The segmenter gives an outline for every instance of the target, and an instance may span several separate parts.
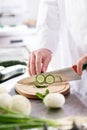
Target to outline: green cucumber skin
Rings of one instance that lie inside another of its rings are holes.
[[[55,82],[55,78],[54,75],[50,74],[49,74],[45,77],[45,81],[47,84],[51,84]],[[53,81],[52,82],[48,82],[47,78],[51,76],[53,79]]]
[[[43,85],[39,84],[34,85],[38,88],[44,88],[48,87],[48,85],[42,84]]]
[[[9,66],[17,65],[18,64],[27,65],[26,62],[15,60],[10,60],[8,61],[4,61],[0,62],[0,66],[8,67]]]
[[[36,77],[36,82],[39,84],[43,84],[45,81],[45,76],[42,74],[38,74]],[[40,75],[42,79],[43,77],[43,81],[41,82],[39,81]],[[39,78],[38,79],[38,77],[39,77]]]
[[[47,87],[47,85],[51,84],[53,84],[55,82],[55,78],[54,75],[50,74],[49,74],[45,76],[45,75],[41,73],[42,74],[38,74],[36,77],[36,87],[41,88]],[[52,81],[50,82],[46,79],[49,77],[53,78],[52,79]],[[44,80],[40,81],[40,79],[41,78]],[[45,83],[46,85],[44,85]],[[40,78],[40,76],[41,76],[41,77]]]

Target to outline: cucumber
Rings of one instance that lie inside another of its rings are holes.
[[[46,84],[36,84],[35,86],[38,88],[45,88],[49,86]]]
[[[36,77],[36,82],[37,86],[47,86],[49,84],[51,84],[55,82],[55,78],[52,74],[48,74],[45,78],[45,75],[41,73],[42,74],[38,74]],[[44,85],[44,84],[45,84],[46,85]]]
[[[62,82],[62,77],[58,75],[55,76],[55,81],[58,82]]]
[[[55,82],[55,78],[52,74],[48,74],[45,79],[45,81],[47,84],[51,84]]]
[[[45,76],[42,74],[38,74],[36,77],[36,82],[39,84],[41,84],[45,82]]]
[[[0,66],[8,67],[11,66],[20,64],[23,65],[27,65],[26,62],[17,60],[8,60],[6,61],[2,61],[0,62]]]

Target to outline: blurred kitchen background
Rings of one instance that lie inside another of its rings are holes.
[[[0,0],[0,24],[9,24],[7,25],[14,24],[20,24],[27,20],[32,19],[37,19],[38,8],[39,2],[41,0]]]
[[[21,59],[26,58],[32,49],[32,47],[35,45],[34,40],[35,42],[36,28],[36,24],[38,11],[39,5],[40,0],[0,0],[0,60],[4,60],[8,58],[9,59],[15,59],[19,58]]]
[[[32,50],[37,47],[36,41],[36,37],[37,31],[36,27],[37,19],[38,14],[39,6],[41,0],[0,0],[0,60],[1,64],[3,61],[9,62],[7,61],[12,60],[24,61],[28,63],[29,56]],[[59,54],[54,56],[51,61],[47,71],[57,69],[57,67],[58,61],[55,59],[60,59],[60,52]],[[59,67],[61,68],[60,64],[59,62]]]

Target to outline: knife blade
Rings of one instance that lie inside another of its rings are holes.
[[[55,83],[62,82],[70,81],[79,80],[82,78],[80,77],[82,76],[78,75],[77,70],[77,65],[73,65],[72,67],[65,68],[53,71],[42,73],[45,78],[47,75],[53,75],[55,79],[54,83],[55,81]],[[30,76],[29,79],[30,84],[31,82],[36,83],[37,82],[36,79],[37,75],[33,75],[35,76]],[[87,65],[87,64],[86,62],[83,66],[82,70],[86,69]]]

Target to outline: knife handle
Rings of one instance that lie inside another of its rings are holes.
[[[82,70],[85,70],[87,67],[87,62],[83,65]]]

